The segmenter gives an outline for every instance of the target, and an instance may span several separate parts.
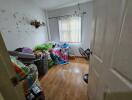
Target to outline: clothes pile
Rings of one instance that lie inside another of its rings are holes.
[[[44,98],[44,95],[42,90],[41,89],[40,84],[38,78],[38,71],[37,66],[31,61],[34,61],[35,56],[34,55],[32,50],[28,48],[24,48],[24,53],[23,51],[22,53],[23,49],[21,48],[16,49],[15,51],[11,51],[9,52],[11,61],[13,66],[16,73],[16,75],[18,82],[20,82],[22,84],[25,96],[27,100],[37,100],[35,99],[39,100],[36,98]],[[35,90],[37,87],[37,90],[34,91],[38,91],[39,92],[35,92],[33,91],[35,87]]]
[[[37,51],[45,52],[49,54],[51,59],[48,60],[49,64],[48,63],[49,67],[50,67],[56,64],[67,64],[69,61],[68,60],[70,45],[67,43],[63,43],[49,42],[51,43],[47,43],[40,45],[36,46],[34,49],[35,53]]]

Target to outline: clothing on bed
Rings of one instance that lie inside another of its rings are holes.
[[[34,52],[39,52],[37,51],[41,52],[39,51],[44,52],[48,52],[49,51],[51,59],[52,59],[54,63],[59,64],[63,64],[69,61],[68,60],[70,45],[67,43],[59,43],[53,42],[55,43],[50,42],[52,43],[47,43],[40,45],[39,45],[34,48]],[[52,54],[51,51],[50,50],[52,50]]]

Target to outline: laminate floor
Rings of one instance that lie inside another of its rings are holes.
[[[84,58],[77,58],[75,59],[70,61],[70,63],[65,65],[57,65],[52,67],[45,76],[41,79],[40,83],[45,95],[45,99],[48,100],[88,100],[88,96],[87,87],[88,86],[83,80],[83,75],[86,73],[88,73],[89,67],[88,63],[87,62]]]

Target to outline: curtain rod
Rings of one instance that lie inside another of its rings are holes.
[[[66,15],[53,17],[49,17],[48,19],[58,18],[68,16],[72,16],[76,14],[71,14],[73,15]],[[82,15],[87,14],[85,13],[87,12],[83,12],[83,13],[80,14]]]

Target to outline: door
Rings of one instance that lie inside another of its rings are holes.
[[[88,83],[89,99],[92,100],[132,100],[132,69],[131,65],[132,59],[132,41],[131,43],[132,35],[132,0],[95,0],[93,1],[94,9],[94,21],[95,23],[93,39],[92,38],[91,46],[92,54],[90,60],[89,84]]]
[[[7,52],[7,50],[5,46],[4,42],[2,38],[1,33],[0,32],[0,99],[9,100],[25,100],[24,94],[22,88],[21,84],[20,83],[15,85],[14,83],[13,85],[13,79],[15,82],[15,75],[16,75],[14,70],[12,66],[12,64],[10,60],[9,56]]]

